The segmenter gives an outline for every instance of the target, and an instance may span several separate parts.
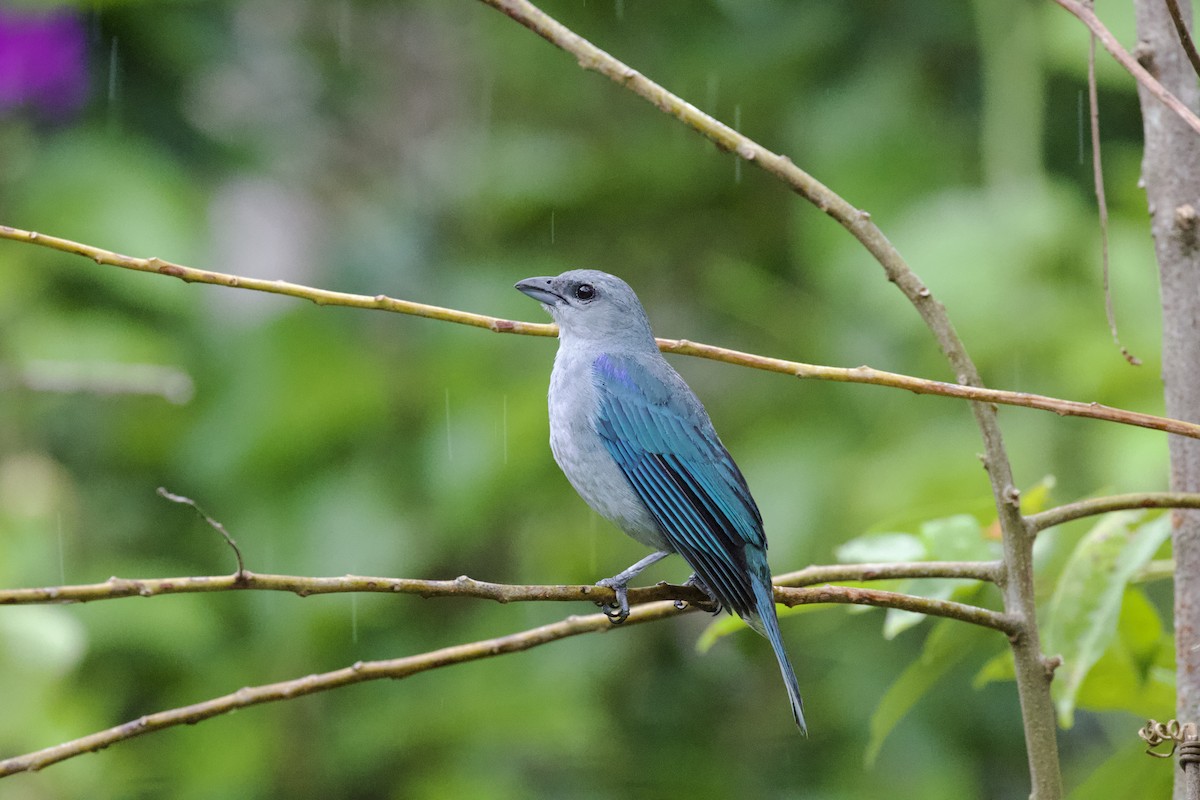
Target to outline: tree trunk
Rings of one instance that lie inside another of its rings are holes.
[[[1163,316],[1163,375],[1167,416],[1200,422],[1200,251],[1197,232],[1200,203],[1200,136],[1139,85],[1145,144],[1142,173],[1146,191],[1159,270]],[[1175,627],[1177,662],[1177,718],[1181,723],[1200,722],[1200,650],[1197,638],[1200,625],[1200,511],[1174,511],[1175,601]],[[1200,105],[1196,74],[1186,57],[1164,0],[1135,0],[1138,40],[1136,55],[1148,71],[1192,110]],[[1200,492],[1200,441],[1173,436],[1169,437],[1172,490]],[[1175,799],[1187,798],[1183,770],[1176,770]],[[1189,0],[1181,0],[1185,19],[1191,17]]]

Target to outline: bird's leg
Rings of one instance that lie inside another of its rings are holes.
[[[716,596],[703,580],[694,572],[685,583],[684,585],[696,587],[708,597],[709,601],[713,608],[712,613],[715,616],[720,614],[724,609],[724,604]],[[685,601],[677,600],[675,602],[676,607],[682,610],[687,605]]]
[[[616,604],[597,602],[606,615],[613,624],[619,624],[625,621],[629,615],[629,606],[627,594],[627,585],[629,581],[644,569],[671,554],[665,550],[648,555],[617,575],[598,581],[596,585],[613,589],[616,595]]]

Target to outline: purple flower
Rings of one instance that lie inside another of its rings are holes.
[[[88,88],[85,29],[77,13],[65,8],[51,11],[19,10],[0,10],[0,117],[27,107],[44,119],[60,121],[71,116],[84,105]]]

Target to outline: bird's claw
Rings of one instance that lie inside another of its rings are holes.
[[[597,601],[597,604],[612,624],[616,625],[625,622],[630,613],[628,598],[628,589],[626,584],[616,582],[611,579],[604,579],[597,582],[597,586],[613,589],[616,596],[616,603]]]
[[[684,584],[686,586],[692,586],[698,589],[708,597],[708,604],[711,608],[711,615],[718,616],[725,608],[722,602],[711,590],[697,574],[693,573]],[[677,608],[681,609],[686,606],[686,601],[677,600],[675,603]],[[710,608],[697,604],[703,610],[708,611]]]

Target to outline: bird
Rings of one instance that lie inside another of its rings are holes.
[[[646,567],[676,552],[695,571],[688,581],[711,598],[718,612],[729,609],[770,642],[783,677],[795,724],[808,735],[796,675],[784,648],[776,611],[762,518],[745,479],[720,439],[701,401],[660,352],[640,300],[625,280],[599,270],[575,269],[553,277],[531,277],[515,283],[515,289],[540,302],[559,326],[559,342],[548,390],[550,445],[555,461],[579,495],[596,512],[653,552],[627,569],[596,584],[613,590],[617,602],[604,608],[614,625],[629,617],[627,583]]]

